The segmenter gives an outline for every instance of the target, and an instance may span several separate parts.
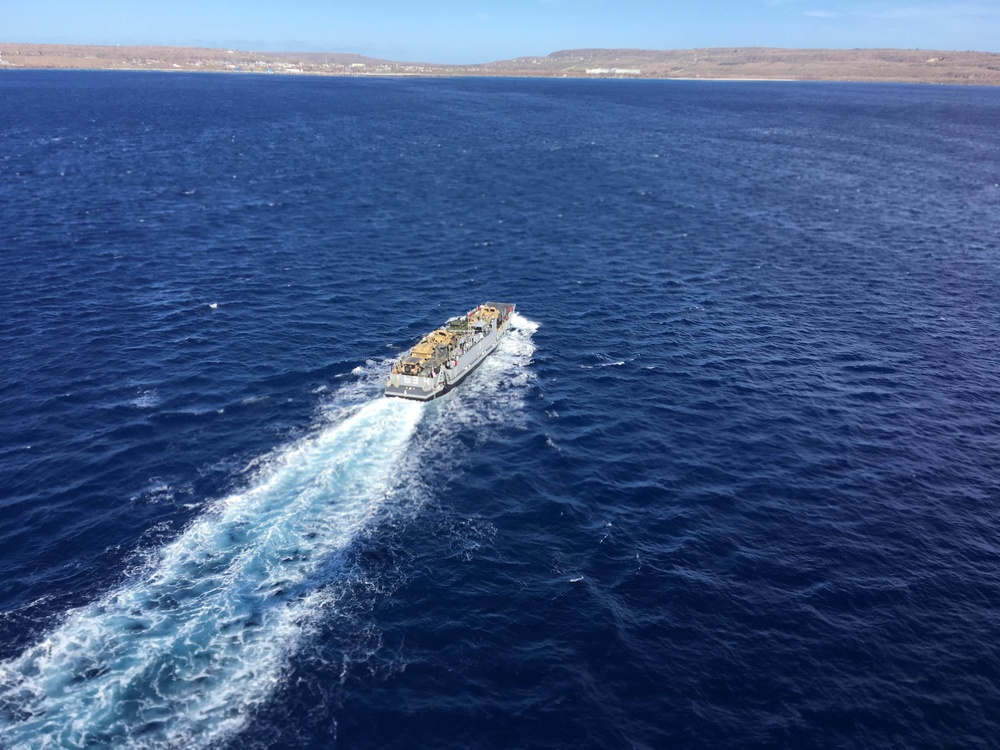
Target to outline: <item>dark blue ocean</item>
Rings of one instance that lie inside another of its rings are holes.
[[[1000,89],[809,83],[365,79],[2,71],[0,79],[0,748],[444,748],[998,748],[1000,730]],[[516,330],[463,387],[428,405],[380,396],[392,359],[446,319],[486,300],[517,302]]]

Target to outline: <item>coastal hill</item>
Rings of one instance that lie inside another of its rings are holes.
[[[53,45],[0,43],[0,69],[73,69],[219,71],[250,73],[343,75],[495,76],[684,79],[745,79],[835,81],[866,81],[1000,85],[1000,53],[884,49],[818,50],[767,48],[713,48],[682,50],[590,49],[558,51],[543,57],[526,57],[480,64],[462,65],[396,62],[343,53],[264,52],[192,47]]]
[[[994,53],[883,49],[820,50],[767,48],[707,48],[686,50],[589,49],[559,51],[542,58],[524,58],[488,64],[484,68],[539,75],[616,75],[626,77],[730,79],[783,79],[825,81],[863,81],[957,83],[1000,85],[1000,54]]]

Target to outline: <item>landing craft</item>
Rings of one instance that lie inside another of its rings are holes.
[[[496,347],[509,330],[511,316],[516,308],[514,303],[486,302],[462,316],[449,319],[444,326],[426,335],[408,354],[401,357],[394,365],[386,383],[385,395],[424,401],[443,395],[469,375]]]

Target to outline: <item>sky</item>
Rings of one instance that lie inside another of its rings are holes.
[[[951,2],[840,0],[458,0],[35,0],[0,0],[0,42],[206,46],[247,50],[349,52],[402,61],[472,63],[546,54],[562,49],[597,48],[687,49],[697,47],[767,46],[801,48],[873,48],[1000,51],[1000,0],[955,0]]]

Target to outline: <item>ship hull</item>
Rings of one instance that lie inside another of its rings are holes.
[[[496,327],[471,344],[467,350],[459,354],[431,377],[411,376],[395,373],[388,377],[385,390],[385,396],[424,401],[429,401],[444,395],[464,381],[497,347],[510,328],[510,316],[514,309],[515,305],[494,303],[504,311]]]

